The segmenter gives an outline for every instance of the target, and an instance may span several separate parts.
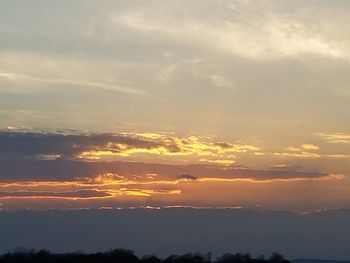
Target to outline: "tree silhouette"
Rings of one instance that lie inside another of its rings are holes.
[[[263,256],[253,258],[248,254],[225,254],[213,261],[211,259],[211,254],[189,253],[181,255],[171,255],[162,260],[154,255],[143,256],[143,257],[139,259],[132,250],[120,249],[115,249],[104,252],[87,254],[80,252],[61,254],[55,254],[45,250],[36,251],[32,249],[17,249],[10,253],[7,253],[0,256],[0,263],[74,263],[78,262],[91,263],[212,263],[288,263],[290,262],[281,255],[277,253],[273,253],[268,259]]]

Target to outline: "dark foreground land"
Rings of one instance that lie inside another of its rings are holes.
[[[107,252],[87,254],[81,252],[58,254],[51,253],[45,250],[36,251],[32,250],[22,250],[4,254],[0,256],[0,263],[27,263],[31,262],[36,263],[49,263],[53,262],[62,263],[70,262],[73,263],[77,262],[96,263],[151,263],[228,263],[290,263],[281,255],[276,253],[267,258],[263,256],[256,258],[251,257],[249,254],[226,254],[214,260],[211,259],[211,254],[192,254],[190,253],[182,255],[171,255],[163,259],[161,259],[153,255],[145,256],[140,258],[135,255],[133,251],[122,249],[115,249]]]
[[[0,255],[16,248],[22,247],[26,248],[45,249],[59,253],[65,253],[69,251],[84,251],[89,254],[98,251],[104,251],[109,248],[132,248],[138,256],[155,254],[163,259],[172,254],[182,255],[190,251],[206,253],[211,251],[214,259],[218,256],[228,252],[248,252],[255,256],[263,254],[269,255],[276,250],[289,259],[328,259],[341,260],[350,259],[349,245],[350,241],[350,209],[342,209],[330,210],[306,214],[298,214],[289,212],[260,209],[202,209],[180,208],[165,208],[163,209],[109,209],[22,211],[0,211]],[[337,262],[319,262],[323,263],[339,263]]]

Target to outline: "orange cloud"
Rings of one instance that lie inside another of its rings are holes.
[[[139,145],[141,146],[130,145],[123,143],[107,143],[105,147],[101,146],[97,149],[82,152],[77,155],[77,159],[94,160],[110,160],[136,157],[143,160],[149,156],[155,157],[162,161],[165,158],[173,158],[171,160],[176,163],[182,161],[183,157],[193,162],[203,162],[214,163],[220,165],[227,165],[235,163],[236,154],[254,153],[260,151],[259,147],[253,145],[238,143],[214,142],[212,137],[201,137],[195,136],[183,137],[178,137],[171,134],[145,133],[122,133],[125,137],[146,140],[153,143],[152,145]]]
[[[312,144],[303,144],[302,147],[306,150],[319,150],[320,149],[319,146]]]

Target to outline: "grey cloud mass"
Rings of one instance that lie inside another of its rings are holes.
[[[175,143],[175,139],[167,138],[163,141],[156,141],[138,138],[134,135],[110,134],[78,134],[19,132],[12,132],[2,131],[0,135],[0,162],[1,166],[0,181],[54,181],[77,180],[92,178],[102,174],[112,173],[127,179],[131,179],[136,175],[147,180],[147,174],[156,174],[160,180],[164,179],[168,180],[185,179],[194,181],[198,178],[243,179],[268,180],[272,179],[315,178],[327,177],[328,173],[317,171],[311,171],[290,167],[259,169],[238,166],[224,167],[208,164],[170,164],[153,162],[144,162],[140,160],[126,161],[121,158],[111,161],[83,159],[79,156],[87,151],[107,151],[113,154],[122,154],[126,150],[146,150],[159,149],[156,147],[165,147],[170,154],[181,154],[183,150]],[[226,143],[217,143],[223,150],[234,145]],[[184,143],[189,143],[185,138]]]
[[[60,158],[65,159],[75,158],[77,154],[87,151],[103,149],[115,152],[119,151],[117,144],[124,144],[132,147],[136,147],[148,149],[159,146],[159,144],[153,142],[126,136],[119,134],[80,134],[48,133],[24,132],[0,132],[0,157],[8,159],[12,158],[39,159],[47,155],[59,155]],[[114,146],[107,146],[111,144]]]
[[[127,162],[89,162],[62,160],[49,160],[47,161],[0,161],[2,168],[0,172],[0,179],[3,181],[12,181],[16,180],[25,181],[32,181],[45,180],[56,181],[75,180],[93,178],[101,174],[108,173],[113,173],[128,178],[133,178],[135,174],[144,178],[149,174],[158,174],[160,179],[174,180],[179,179],[185,179],[178,174],[189,173],[194,174],[193,178],[198,178],[203,177],[208,178],[231,179],[253,179],[257,180],[286,179],[320,178],[327,177],[328,173],[298,170],[253,169],[247,168],[243,170],[239,168],[228,168],[224,169],[214,165],[175,165]],[[195,180],[191,178],[185,177],[189,180]]]
[[[87,198],[91,198],[106,197],[111,196],[107,193],[102,191],[92,190],[77,190],[79,191],[69,192],[63,192],[35,191],[27,191],[5,192],[0,192],[0,198],[4,198],[23,197],[35,197],[37,198],[44,197],[51,198],[49,197],[56,198],[54,197],[61,198],[80,198],[82,199]]]

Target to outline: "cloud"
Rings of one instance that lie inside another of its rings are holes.
[[[24,14],[16,1],[8,2],[1,12],[0,31],[2,36],[0,58],[1,118],[5,125],[18,125],[64,127],[105,131],[138,129],[153,130],[175,129],[181,132],[217,133],[225,137],[225,131],[231,130],[249,136],[256,132],[256,123],[263,123],[259,132],[265,135],[273,130],[284,133],[289,133],[296,124],[313,118],[315,123],[331,121],[341,125],[346,119],[347,100],[339,99],[341,92],[348,90],[347,61],[349,50],[347,3],[343,2],[331,4],[318,0],[316,5],[305,1],[290,2],[268,1],[257,3],[249,1],[152,1],[152,3],[111,1],[102,6],[93,1],[87,5],[80,0],[71,5],[50,4],[40,4],[40,15],[36,6],[27,6],[29,11]],[[207,125],[206,119],[211,119],[214,125]],[[328,104],[338,107],[323,107],[326,100]],[[314,100],[307,99],[317,93]],[[133,96],[143,93],[150,96]],[[299,134],[304,134],[304,129],[299,129]],[[339,118],[332,118],[339,113]]]
[[[123,195],[141,197],[150,197],[156,195],[177,195],[181,194],[181,190],[175,189],[170,190],[168,189],[140,189],[126,188],[122,188],[115,193],[118,195]]]
[[[344,133],[319,133],[317,134],[329,143],[333,143],[348,144],[350,143],[350,134]]]
[[[182,174],[184,175],[180,175],[178,178],[178,180],[185,181],[194,181],[198,179],[198,177],[188,174]]]
[[[304,159],[317,159],[323,157],[322,155],[317,153],[304,151],[299,151],[301,152],[275,152],[274,155],[277,156],[288,157],[292,157]]]
[[[60,192],[38,191],[26,191],[4,192],[0,192],[0,199],[7,198],[47,198],[80,199],[101,198],[109,197],[113,195],[106,192],[95,190],[77,190],[79,191],[67,192]]]
[[[350,50],[348,2],[306,1],[265,1],[229,0],[211,1],[195,0],[107,1],[102,5],[96,1],[75,0],[68,3],[41,1],[26,5],[26,13],[20,0],[4,2],[0,12],[0,118],[3,126],[60,127],[97,131],[95,133],[67,131],[10,130],[0,132],[0,187],[3,192],[14,192],[18,191],[59,193],[95,189],[112,194],[114,199],[123,200],[133,197],[139,202],[178,200],[179,205],[185,203],[184,197],[198,190],[197,201],[203,197],[203,187],[218,186],[214,192],[220,195],[225,187],[230,194],[225,200],[238,200],[237,191],[246,196],[263,188],[268,195],[286,185],[292,186],[299,179],[298,188],[308,194],[313,185],[323,185],[324,189],[334,183],[346,187],[349,155],[347,130]],[[326,132],[317,138],[312,137],[321,126],[327,131],[337,130],[344,133]],[[327,197],[337,201],[338,188],[333,190]],[[321,191],[313,196],[314,200],[327,195]],[[196,180],[178,178],[186,174],[193,176]],[[141,132],[147,130],[168,132]],[[285,165],[278,168],[270,164]]]
[[[119,85],[121,84],[89,80],[80,80],[57,78],[51,78],[37,77],[19,73],[0,72],[0,81],[5,81],[5,83],[11,83],[11,82],[19,84],[32,85],[34,86],[43,85],[47,87],[47,85],[61,86],[80,87],[87,87],[101,89],[105,89],[120,92],[137,95],[144,95],[146,92],[139,91],[130,87],[124,86]],[[35,89],[38,90],[37,86]]]
[[[169,82],[171,79],[175,71],[176,67],[173,65],[172,65],[160,70],[156,75],[156,77],[160,82],[165,83]]]
[[[226,74],[222,73],[218,73],[214,74],[209,77],[215,87],[222,88],[234,88],[235,86],[235,85],[231,80],[227,78]]]
[[[52,155],[64,159],[74,158],[78,154],[88,151],[97,151],[102,150],[112,152],[110,153],[120,152],[122,148],[118,145],[123,145],[137,148],[148,149],[159,147],[160,144],[153,142],[131,137],[124,136],[120,134],[81,134],[40,132],[23,132],[19,131],[15,132],[0,131],[0,157],[9,159],[11,158],[40,159],[43,157]]]
[[[78,181],[95,178],[101,175],[113,174],[118,177],[103,177],[114,182],[125,180],[140,182],[184,179],[207,178],[242,179],[263,180],[305,178],[324,178],[327,173],[291,168],[287,166],[283,169],[257,169],[232,165],[239,156],[250,155],[255,158],[259,158],[260,147],[248,144],[240,143],[217,142],[211,137],[180,137],[170,134],[146,133],[82,133],[69,131],[53,132],[25,132],[10,130],[0,132],[0,163],[2,168],[0,172],[0,179],[4,181]],[[311,159],[324,157],[343,158],[347,156],[315,153],[316,146],[305,144],[302,148],[285,152],[276,152],[271,155]],[[149,174],[157,174],[156,178],[150,179]],[[190,176],[187,178],[179,177],[179,174]],[[304,151],[306,146],[311,152]],[[185,159],[187,164],[182,164]]]
[[[335,58],[349,58],[349,53],[343,42],[330,38],[329,29],[315,18],[311,20],[309,13],[317,9],[307,4],[301,5],[295,10],[286,8],[283,4],[273,1],[264,1],[264,4],[239,1],[234,2],[224,1],[217,2],[181,1],[176,3],[165,3],[159,2],[158,8],[152,5],[148,6],[141,6],[136,9],[119,14],[111,17],[116,25],[122,24],[132,29],[151,34],[161,34],[166,37],[172,38],[187,45],[194,45],[201,49],[205,48],[215,51],[233,55],[238,55],[252,59],[263,60],[277,59],[285,57],[296,57],[305,54]],[[329,13],[325,14],[319,12],[318,20],[326,15],[334,15]],[[337,26],[337,21],[330,26]],[[181,12],[184,8],[188,12]]]
[[[152,156],[161,159],[168,156],[175,164],[180,157],[185,157],[194,162],[221,163],[225,160],[225,164],[232,164],[237,154],[244,154],[259,151],[259,147],[252,145],[240,143],[216,143],[212,138],[198,137],[194,136],[186,137],[180,137],[169,134],[135,133],[82,133],[36,132],[32,131],[26,132],[16,131],[12,130],[0,131],[0,155],[4,159],[32,159],[36,160],[73,159],[85,161],[99,160],[104,161],[120,160],[134,158],[146,158]]]
[[[319,146],[312,144],[303,144],[302,147],[306,150],[319,150],[320,149]]]
[[[158,180],[170,180],[170,185],[173,180],[184,178],[179,178],[179,174],[187,174],[199,178],[247,179],[260,181],[277,179],[310,178],[320,178],[325,177],[329,174],[323,172],[291,169],[283,169],[279,170],[273,169],[256,169],[236,167],[230,167],[204,164],[190,165],[178,165],[136,162],[123,162],[119,161],[111,162],[90,162],[71,160],[42,160],[38,161],[28,160],[5,161],[1,159],[0,163],[2,168],[0,172],[0,177],[2,182],[31,181],[58,181],[58,182],[87,180],[105,174],[118,174],[116,178],[107,177],[109,183],[113,182],[117,185],[122,184],[124,179],[127,184],[128,180],[137,184],[139,183],[146,182],[157,184]],[[148,175],[150,173],[158,174],[156,179],[150,179]]]
[[[0,132],[0,180],[2,189],[33,190],[41,191],[50,189],[50,192],[67,191],[70,186],[82,190],[89,188],[108,191],[113,190],[116,195],[118,189],[125,188],[124,192],[117,193],[122,195],[127,193],[136,196],[139,189],[151,192],[141,192],[140,196],[147,196],[158,195],[156,191],[177,191],[182,182],[237,182],[244,181],[253,183],[258,182],[265,182],[307,180],[337,180],[345,178],[341,172],[323,172],[322,170],[297,168],[286,163],[282,166],[277,167],[257,168],[246,166],[234,166],[233,162],[238,162],[246,156],[253,158],[274,158],[270,162],[280,163],[275,158],[284,157],[301,159],[340,158],[348,158],[344,155],[326,154],[316,151],[316,145],[306,144],[300,147],[288,148],[288,152],[277,152],[271,153],[262,151],[260,147],[240,142],[233,143],[215,140],[215,137],[201,137],[195,136],[181,137],[168,133],[144,133],[140,132],[118,133],[84,133],[77,131],[26,131],[11,128]]]
[[[81,205],[85,207],[90,205],[107,206],[120,202],[124,204],[187,204],[195,199],[201,200],[204,193],[200,189],[207,191],[213,187],[220,193],[218,204],[223,205],[225,195],[232,197],[228,188],[241,189],[240,186],[258,190],[264,188],[269,189],[273,187],[300,184],[307,182],[321,184],[326,181],[333,184],[346,178],[342,173],[324,171],[309,167],[305,168],[284,163],[278,166],[256,167],[233,165],[233,161],[243,160],[247,156],[251,158],[273,158],[270,162],[276,163],[274,154],[270,155],[257,146],[240,142],[228,142],[217,140],[213,137],[187,136],[180,137],[172,133],[144,133],[140,132],[124,133],[93,133],[74,131],[27,131],[11,128],[0,132],[0,197],[6,205],[25,207],[18,202],[32,202],[28,207],[37,206],[41,201],[46,207],[50,201],[60,203],[74,201],[75,206]],[[302,147],[296,151],[290,151],[289,154],[305,154]],[[226,189],[222,194],[220,189]],[[268,154],[261,156],[256,154]]]
[[[303,159],[320,159],[325,158],[342,159],[349,158],[349,155],[345,154],[334,154],[324,153],[320,152],[320,147],[316,145],[312,144],[304,144],[299,147],[295,147],[293,146],[287,147],[286,151],[280,152],[276,152],[272,153],[274,156],[287,157]]]

